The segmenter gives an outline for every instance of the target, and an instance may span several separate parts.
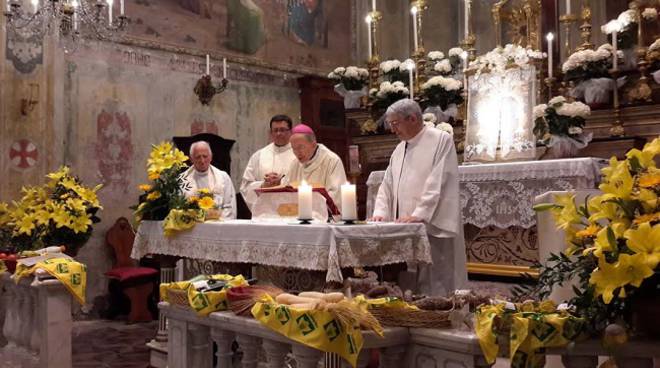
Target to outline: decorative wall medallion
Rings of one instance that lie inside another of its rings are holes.
[[[42,38],[36,35],[28,37],[23,37],[16,33],[7,33],[6,54],[6,58],[11,61],[15,69],[21,73],[27,74],[33,72],[37,65],[43,64],[43,55]]]
[[[22,139],[15,141],[11,144],[9,152],[9,158],[12,166],[17,169],[24,170],[33,167],[36,163],[38,159],[38,150],[34,143],[26,139]]]

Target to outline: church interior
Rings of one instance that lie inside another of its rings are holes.
[[[0,0],[0,335],[0,367],[412,367],[577,367],[660,368],[660,59],[660,0]]]

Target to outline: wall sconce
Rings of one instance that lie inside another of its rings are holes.
[[[194,88],[194,92],[198,97],[200,102],[204,105],[208,105],[214,96],[215,95],[221,93],[226,90],[228,84],[228,80],[223,77],[219,86],[214,86],[210,75],[206,74],[201,77],[197,82]]]
[[[33,111],[35,107],[38,102],[39,89],[39,85],[36,83],[29,83],[29,94],[28,98],[21,98],[21,115],[26,116]]]

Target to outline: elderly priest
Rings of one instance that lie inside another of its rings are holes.
[[[457,157],[452,137],[447,133],[424,125],[421,110],[417,103],[409,99],[396,101],[387,109],[385,117],[391,128],[401,141],[394,150],[376,199],[373,221],[394,221],[403,223],[420,222],[425,224],[431,245],[432,265],[419,267],[418,284],[421,292],[434,295],[444,295],[456,289],[464,287],[467,282],[465,246],[463,237],[459,198],[458,168]]]
[[[297,159],[293,161],[283,179],[282,184],[287,185],[297,185],[304,180],[309,184],[315,187],[324,187],[328,193],[338,207],[341,208],[340,199],[340,187],[347,181],[342,161],[337,155],[322,144],[317,143],[315,134],[311,128],[304,124],[298,124],[293,128],[290,140],[293,151]],[[277,181],[274,185],[281,184]]]
[[[291,136],[292,122],[291,118],[286,115],[274,115],[270,121],[270,135],[271,143],[265,147],[259,150],[252,155],[244,172],[240,188],[240,191],[248,206],[252,207],[256,200],[256,196],[255,189],[276,185],[289,167],[296,158],[291,148],[289,140]]]
[[[212,152],[208,143],[204,141],[199,141],[192,144],[190,148],[190,157],[194,165],[179,176],[182,181],[182,190],[186,197],[197,196],[200,189],[209,189],[213,194],[215,202],[221,212],[223,218],[236,218],[236,205],[235,190],[232,181],[227,173],[218,169],[211,165],[212,157]]]

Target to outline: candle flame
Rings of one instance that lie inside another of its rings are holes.
[[[554,34],[551,32],[546,35],[546,38],[549,43],[550,42],[554,40]]]
[[[417,6],[412,6],[410,10],[411,14],[416,15],[418,11],[418,10]]]
[[[365,18],[365,22],[369,24],[373,21],[371,20],[373,20],[371,15],[367,15]]]

